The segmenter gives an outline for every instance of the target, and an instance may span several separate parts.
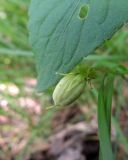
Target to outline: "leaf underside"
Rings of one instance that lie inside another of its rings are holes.
[[[34,51],[36,60],[38,76],[38,83],[37,88],[38,92],[42,92],[58,82],[61,77],[58,73],[57,75],[56,72],[61,73],[67,73],[77,65],[82,59],[88,55],[95,49],[102,44],[105,40],[110,39],[115,32],[125,23],[128,22],[128,0],[32,0],[31,3],[29,13],[29,23],[30,39],[30,43]],[[80,14],[87,16],[80,18]],[[87,6],[89,10],[86,10]],[[88,13],[84,13],[84,9],[86,12]]]

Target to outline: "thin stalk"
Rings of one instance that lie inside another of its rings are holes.
[[[13,49],[0,48],[0,55],[11,55],[15,56],[13,55],[18,56],[28,56],[29,57],[34,55],[32,52],[28,51],[21,50]]]
[[[105,60],[112,61],[128,61],[128,56],[122,55],[124,56],[121,56],[117,55],[119,56],[105,55],[91,55],[89,56],[84,58],[85,61],[101,61]]]

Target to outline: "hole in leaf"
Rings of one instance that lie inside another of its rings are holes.
[[[89,7],[88,5],[85,5],[81,6],[79,13],[79,18],[82,19],[86,19],[87,15],[88,15]]]

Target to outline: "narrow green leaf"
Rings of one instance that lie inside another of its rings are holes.
[[[109,92],[105,93],[105,89],[107,85],[105,87],[105,80],[107,80],[107,83],[108,85],[110,78],[113,82],[113,78],[111,77],[106,77],[106,75],[102,82],[101,87],[99,91],[98,102],[98,122],[99,132],[100,148],[100,159],[105,160],[114,160],[112,149],[111,140],[110,131],[111,115],[111,104],[113,87],[111,89],[109,86]],[[109,111],[110,113],[108,113]]]
[[[114,81],[114,77],[116,77],[112,74],[109,74],[107,78],[107,81],[105,85],[104,91],[104,95],[106,110],[106,116],[109,129],[109,133],[111,130],[111,116],[112,102],[113,91],[114,85],[113,86]]]

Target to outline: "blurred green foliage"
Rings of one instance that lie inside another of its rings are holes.
[[[30,47],[28,41],[28,32],[27,28],[28,18],[28,8],[30,0],[1,0],[0,3],[0,81],[8,81],[6,82],[12,81],[16,83],[21,82],[22,80],[21,76],[22,77],[29,75],[34,77],[35,75],[35,67],[33,59],[33,57],[22,57],[24,56],[17,57],[18,54],[29,54],[28,50],[30,50]],[[25,53],[23,52],[26,51]]]
[[[36,78],[36,74],[34,58],[32,55],[31,48],[29,45],[28,38],[29,36],[27,27],[28,21],[28,9],[30,0],[0,0],[0,85],[7,85],[11,83],[15,84],[19,89],[21,93],[16,96],[12,96],[6,92],[8,91],[0,92],[0,100],[6,100],[9,104],[11,109],[23,119],[23,121],[27,119],[27,123],[28,123],[31,134],[32,134],[29,143],[36,137],[41,136],[47,137],[51,133],[50,124],[50,120],[54,112],[54,109],[44,115],[40,115],[40,118],[38,124],[34,125],[31,123],[32,119],[31,115],[28,116],[24,108],[20,109],[17,101],[22,97],[27,97],[39,102],[44,107],[45,105],[49,105],[52,103],[48,101],[51,100],[50,95],[47,99],[45,96],[38,96],[35,92],[34,87],[31,92],[32,93],[28,93],[24,88],[25,84],[24,79],[28,77],[34,79]],[[107,62],[111,62],[113,57],[117,56],[114,61],[122,64],[126,59],[125,63],[127,67],[128,59],[128,30],[126,24],[120,31],[118,31],[110,41],[106,41],[102,46],[95,51],[95,55],[99,55],[101,61],[104,65],[104,56],[107,56]],[[80,104],[88,103],[92,102],[92,98],[95,102],[97,98],[97,93],[96,89],[92,89],[91,91],[86,89],[86,94],[83,94],[81,98],[77,102]],[[122,106],[127,106],[127,98],[122,96],[118,101],[118,109],[115,113],[116,121],[115,123],[119,121],[119,118]],[[119,78],[116,83],[117,88],[116,86],[115,90],[116,94],[121,96],[122,94],[119,84],[123,82]],[[117,138],[120,134],[122,138],[119,138],[120,144],[122,139],[123,139],[122,145],[127,137],[124,138],[122,133],[118,125],[116,125],[117,129],[118,129],[119,133],[117,133]],[[0,109],[0,115],[7,114]],[[93,61],[97,61],[96,56],[92,57]],[[125,57],[120,62],[119,57],[121,56]],[[90,108],[90,112],[95,113],[95,111]],[[21,156],[25,154],[24,150]],[[89,90],[91,88],[88,84]],[[13,118],[15,118],[13,113]],[[127,143],[124,144],[127,146]]]
[[[27,26],[28,18],[27,13],[28,7],[30,0],[1,0],[0,3],[0,23],[1,21],[0,28],[0,47],[13,48],[29,49],[30,48],[28,44],[28,35]]]

